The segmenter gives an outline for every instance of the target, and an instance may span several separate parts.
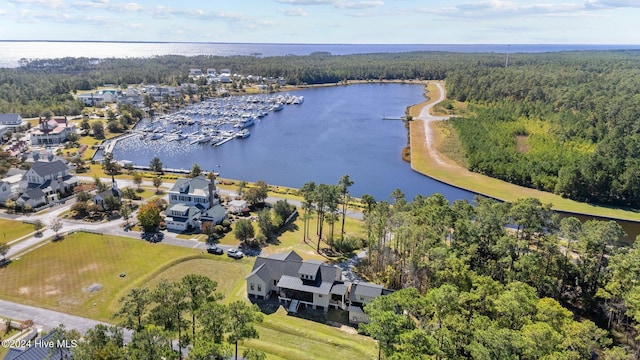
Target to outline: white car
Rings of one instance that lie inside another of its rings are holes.
[[[238,259],[242,258],[244,254],[243,254],[241,250],[235,248],[231,248],[227,250],[227,254],[228,256],[233,258]]]

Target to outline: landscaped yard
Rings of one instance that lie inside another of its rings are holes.
[[[293,250],[297,252],[305,259],[317,259],[327,261],[326,258],[316,253],[316,245],[317,235],[315,235],[316,221],[315,217],[309,221],[310,230],[309,231],[311,242],[307,243],[303,242],[303,235],[304,225],[300,215],[278,238],[277,243],[271,243],[262,249],[262,254],[269,254]],[[348,236],[354,238],[361,238],[366,237],[366,232],[361,221],[348,217],[345,219],[345,231]],[[239,241],[235,238],[234,231],[226,233],[219,243],[226,245],[237,246]],[[323,237],[326,238],[330,235],[331,231],[329,226],[325,225],[323,232]],[[338,237],[341,225],[340,221],[335,224],[334,237]],[[257,225],[254,221],[254,227],[257,235],[259,231]],[[320,248],[327,248],[329,245],[323,242]]]
[[[0,229],[2,229],[2,235],[0,235],[0,242],[8,243],[12,241],[20,238],[34,231],[35,231],[33,224],[30,224],[19,221],[4,219],[0,219]]]
[[[48,244],[27,254],[0,271],[2,282],[0,289],[0,298],[31,305],[44,307],[108,322],[114,322],[111,316],[120,306],[118,299],[133,287],[146,286],[152,287],[164,278],[175,282],[190,273],[206,275],[218,282],[218,290],[225,295],[225,302],[246,298],[245,276],[249,274],[254,260],[248,256],[241,260],[234,260],[224,256],[209,255],[196,249],[183,248],[161,244],[152,244],[136,239],[84,233],[75,233],[58,242]],[[245,346],[259,349],[267,353],[269,359],[326,359],[328,354],[350,359],[364,359],[375,358],[377,351],[376,344],[370,338],[327,325],[290,316],[280,307],[276,312],[265,315],[264,322],[258,326],[260,339],[248,341]],[[274,247],[273,252],[289,250],[289,242],[294,240],[284,239],[282,244]],[[287,248],[278,248],[284,244]],[[127,276],[120,277],[121,272]]]

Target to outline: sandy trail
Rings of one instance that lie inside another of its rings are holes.
[[[437,100],[428,104],[422,109],[420,115],[416,118],[419,120],[423,120],[426,146],[429,154],[439,165],[448,165],[440,156],[440,155],[434,146],[434,135],[430,124],[435,121],[439,121],[449,119],[451,116],[435,116],[431,114],[431,109],[437,104],[445,100],[446,95],[443,86],[439,83],[435,83],[436,87],[438,88],[439,96]]]

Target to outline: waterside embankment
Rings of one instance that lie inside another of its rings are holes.
[[[410,122],[409,137],[411,156],[411,166],[414,171],[446,184],[485,196],[505,201],[513,202],[521,198],[530,197],[538,198],[541,202],[553,204],[553,209],[563,213],[575,214],[635,222],[640,222],[640,213],[636,211],[614,208],[579,202],[564,198],[558,195],[516,185],[470,171],[453,161],[440,151],[445,137],[440,129],[439,121],[448,117],[433,115],[430,111],[434,105],[445,98],[443,83],[431,82],[427,86],[426,96],[430,99],[409,109],[410,114],[421,114]]]

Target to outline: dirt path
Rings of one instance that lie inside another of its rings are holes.
[[[430,157],[432,157],[434,161],[440,165],[448,165],[448,163],[444,161],[435,147],[434,135],[431,122],[445,120],[451,117],[449,116],[435,116],[431,114],[432,108],[437,104],[445,100],[445,91],[440,83],[435,83],[438,93],[438,97],[434,100],[429,102],[423,107],[419,116],[417,119],[423,121],[426,147]]]

